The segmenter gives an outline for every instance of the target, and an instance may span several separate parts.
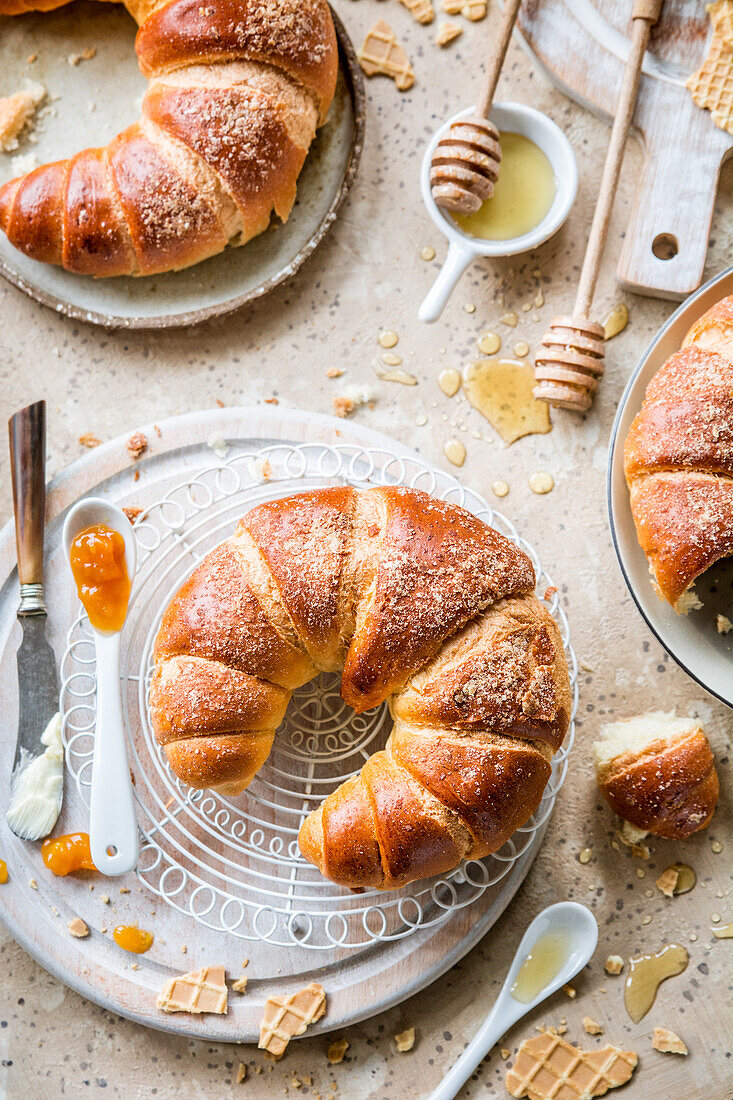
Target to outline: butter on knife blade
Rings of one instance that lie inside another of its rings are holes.
[[[62,805],[64,756],[61,733],[62,723],[60,713],[56,713],[50,721],[40,739],[46,750],[38,756],[31,756],[25,749],[21,750],[20,760],[11,778],[11,798],[6,817],[12,831],[25,839],[38,840],[52,831],[57,819]]]

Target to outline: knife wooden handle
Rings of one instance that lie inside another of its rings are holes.
[[[45,513],[45,440],[46,434],[45,401],[39,401],[22,409],[9,419],[9,438],[19,580],[22,585],[41,585],[43,580],[44,525]]]

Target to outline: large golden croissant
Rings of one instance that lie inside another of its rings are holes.
[[[643,405],[632,424],[625,442],[624,464],[638,540],[648,560],[653,582],[659,594],[682,614],[700,605],[691,589],[698,576],[723,557],[733,554],[733,295],[719,301],[692,326],[681,350],[670,357],[653,377],[647,389]]]
[[[327,0],[125,0],[125,6],[140,25],[135,46],[142,72],[151,80],[143,101],[142,119],[118,135],[106,148],[87,149],[68,160],[44,165],[0,187],[0,225],[14,246],[32,258],[94,276],[147,275],[186,267],[221,251],[228,243],[242,244],[267,228],[273,212],[286,221],[295,199],[297,178],[318,125],[324,120],[334,94],[338,64],[335,32]],[[59,7],[67,0],[0,0],[0,16]]]
[[[533,567],[524,552],[467,511],[414,490],[381,487],[361,492],[345,487],[309,492],[259,505],[245,516],[234,535],[207,556],[170,603],[158,632],[150,703],[154,730],[176,774],[188,784],[236,793],[245,788],[266,759],[293,690],[321,671],[343,669],[341,695],[358,713],[388,699],[395,724],[385,750],[377,752],[304,821],[299,837],[302,853],[333,881],[351,887],[390,888],[453,868],[465,857],[479,858],[496,850],[536,809],[549,776],[551,755],[562,745],[571,710],[570,687],[562,643],[554,621],[535,596]]]

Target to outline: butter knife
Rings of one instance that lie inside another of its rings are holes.
[[[46,440],[45,401],[39,401],[17,412],[9,421],[9,437],[20,598],[17,616],[22,632],[22,640],[17,655],[19,698],[19,725],[13,769],[13,792],[21,775],[45,752],[41,738],[59,709],[59,680],[55,655],[46,637],[47,614],[44,597],[43,575],[45,501],[45,444]],[[41,824],[25,815],[21,822],[10,813],[8,823],[15,833],[25,839],[39,839],[51,831],[60,812],[63,795],[63,779],[53,786],[53,794]],[[60,749],[60,742],[46,750]],[[63,768],[62,758],[58,762],[59,769]],[[54,817],[54,801],[57,805]]]

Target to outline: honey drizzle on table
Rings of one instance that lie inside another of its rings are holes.
[[[653,1005],[658,988],[662,981],[682,973],[687,967],[689,960],[689,954],[686,948],[678,944],[668,944],[655,954],[637,956],[629,960],[629,972],[626,982],[624,994],[624,1003],[629,1016],[636,1024],[642,1019]]]
[[[488,358],[469,363],[464,370],[463,386],[469,401],[492,425],[508,445],[522,437],[531,434],[545,434],[552,429],[548,403],[534,399],[533,390],[535,382],[532,364],[509,359],[492,359]]]

